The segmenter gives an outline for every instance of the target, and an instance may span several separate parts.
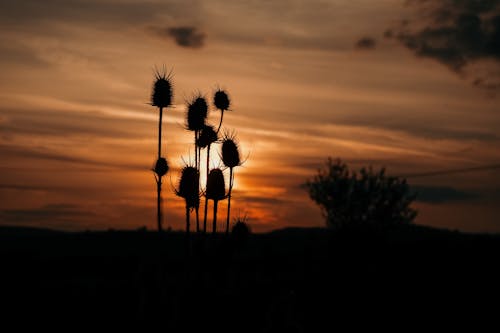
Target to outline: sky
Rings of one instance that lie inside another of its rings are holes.
[[[171,167],[164,181],[165,228],[184,228],[184,202],[174,194],[181,167],[193,160],[193,134],[185,130],[186,101],[201,93],[211,103],[215,89],[224,88],[231,96],[231,110],[224,115],[224,131],[235,131],[245,163],[236,169],[232,203],[232,217],[246,217],[253,230],[260,232],[286,227],[325,226],[319,207],[312,202],[302,184],[312,178],[329,157],[343,159],[354,171],[364,166],[386,167],[388,175],[404,176],[420,194],[413,206],[420,212],[414,223],[471,232],[500,232],[500,101],[500,0],[306,0],[237,1],[153,0],[143,1],[119,0],[0,0],[0,225],[29,226],[67,230],[156,229],[156,184],[151,169],[156,158],[158,110],[149,104],[156,67],[171,70],[175,104],[163,116],[163,151]],[[209,122],[217,125],[220,114],[211,104]],[[220,203],[219,221],[223,224],[226,203]],[[220,166],[214,157],[212,167]]]

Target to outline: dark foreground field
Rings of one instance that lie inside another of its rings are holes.
[[[500,236],[474,235],[416,227],[381,233],[334,233],[321,229],[289,229],[251,236],[245,246],[239,248],[220,235],[216,240],[209,236],[204,243],[195,238],[192,256],[186,257],[185,236],[181,233],[119,232],[62,233],[30,229],[0,228],[0,239],[2,323],[10,321],[18,325],[53,325],[64,324],[69,331],[78,326],[99,325],[104,321],[117,327],[158,324],[161,330],[175,332],[209,330],[233,332],[330,332],[346,324],[354,328],[394,328],[405,332],[411,328],[431,329],[448,329],[469,325],[476,330],[479,325],[500,325]]]

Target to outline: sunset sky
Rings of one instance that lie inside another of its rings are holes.
[[[340,157],[355,169],[370,165],[376,168],[385,166],[389,175],[404,176],[421,194],[414,206],[420,211],[415,223],[468,231],[500,233],[500,0],[380,0],[304,0],[236,1],[154,0],[142,1],[120,0],[1,0],[0,9],[0,225],[49,227],[63,230],[155,228],[155,181],[151,169],[156,157],[158,110],[149,104],[155,66],[172,70],[175,106],[164,112],[164,152],[171,166],[164,188],[166,227],[184,228],[183,201],[173,193],[181,168],[193,153],[192,134],[184,129],[185,102],[199,91],[210,100],[218,86],[229,91],[233,110],[224,115],[224,128],[236,131],[246,163],[236,170],[236,183],[232,201],[233,217],[247,215],[254,231],[265,231],[290,226],[324,226],[320,211],[301,186],[330,157]],[[208,120],[216,125],[219,113],[212,107]],[[221,204],[220,217],[224,215],[225,203]]]

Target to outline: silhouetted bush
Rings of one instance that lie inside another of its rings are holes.
[[[386,176],[384,168],[377,172],[370,168],[362,168],[358,173],[350,171],[346,164],[339,159],[335,160],[329,158],[325,167],[319,170],[312,180],[308,180],[305,185],[309,192],[309,196],[320,206],[325,217],[328,226],[336,229],[373,230],[386,228],[411,223],[418,213],[409,206],[415,197],[405,179]]]

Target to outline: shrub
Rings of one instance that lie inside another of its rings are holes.
[[[371,230],[392,227],[412,223],[417,214],[410,206],[415,197],[405,179],[386,176],[384,168],[376,172],[370,167],[361,169],[358,173],[350,171],[346,164],[339,159],[333,160],[329,158],[325,167],[319,170],[312,180],[308,180],[305,185],[308,190],[310,198],[320,206],[328,226],[337,229]]]

